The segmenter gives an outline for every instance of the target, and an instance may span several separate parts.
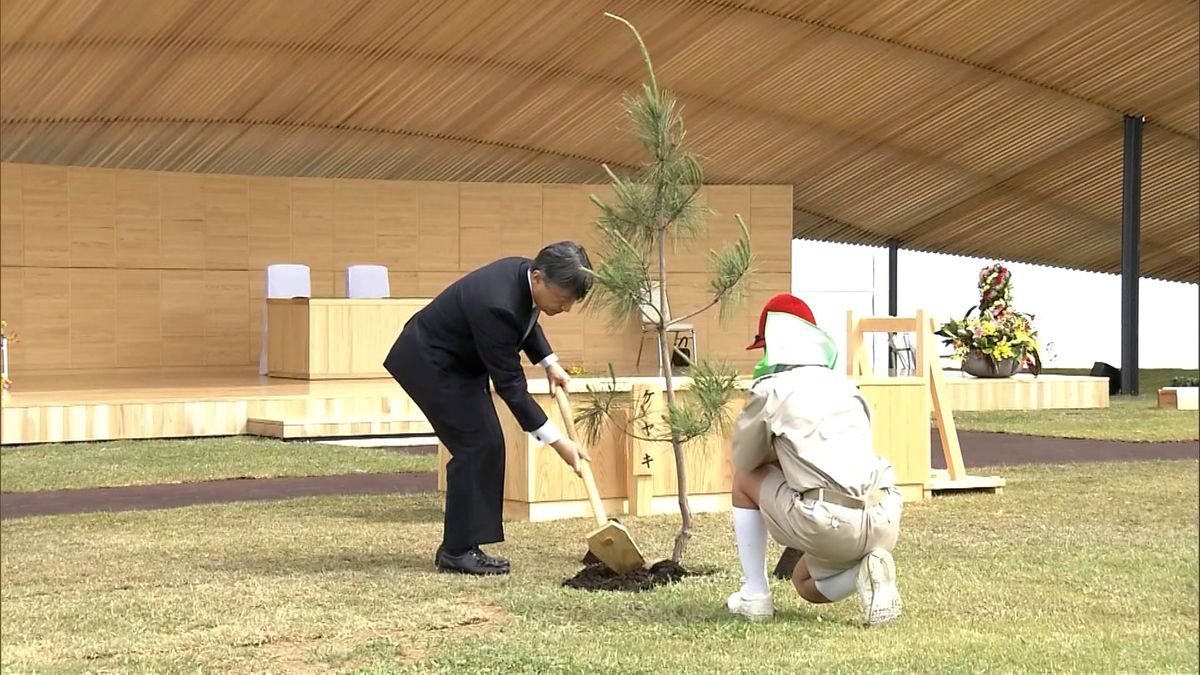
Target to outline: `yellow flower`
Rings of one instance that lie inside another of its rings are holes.
[[[993,350],[993,358],[998,361],[1008,358],[1013,357],[1013,351],[1010,343],[1006,340],[1002,340]]]

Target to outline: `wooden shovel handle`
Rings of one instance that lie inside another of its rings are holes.
[[[603,525],[607,523],[608,519],[600,498],[590,466],[590,462],[580,457],[581,476],[586,487],[593,514],[598,525]],[[556,385],[551,385],[568,437],[578,445],[578,440],[571,407],[565,391]]]

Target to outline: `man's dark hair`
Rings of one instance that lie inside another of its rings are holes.
[[[593,283],[590,260],[584,247],[571,241],[564,241],[548,245],[540,251],[532,262],[531,269],[540,271],[549,283],[572,292],[577,300],[584,300]]]

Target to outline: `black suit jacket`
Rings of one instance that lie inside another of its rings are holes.
[[[528,278],[530,259],[514,257],[499,260],[473,271],[452,284],[414,315],[412,321],[419,322],[420,335],[435,364],[452,376],[491,378],[496,390],[526,432],[535,431],[546,423],[547,416],[529,393],[519,354],[523,351],[534,364],[551,354],[552,350],[541,328],[537,323],[526,333],[533,316],[533,302]]]

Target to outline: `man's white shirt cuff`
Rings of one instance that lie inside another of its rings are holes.
[[[544,368],[548,367],[552,364],[557,363],[559,359],[558,359],[557,355],[552,353],[540,361],[538,365]]]
[[[550,445],[559,441],[562,437],[561,432],[553,422],[548,420],[543,426],[531,433],[531,436],[538,442],[545,445]]]

